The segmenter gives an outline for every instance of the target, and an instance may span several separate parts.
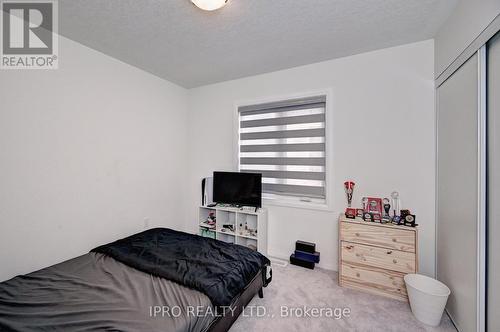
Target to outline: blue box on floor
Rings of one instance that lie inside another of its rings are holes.
[[[294,254],[293,253],[290,257],[290,263],[293,265],[295,265],[303,267],[310,269],[314,269],[315,265],[315,263],[313,262],[297,258],[296,258]]]
[[[320,259],[320,253],[318,252],[311,253],[298,250],[295,250],[294,256],[299,259],[315,263],[319,263]]]

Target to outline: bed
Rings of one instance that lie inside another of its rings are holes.
[[[263,296],[262,289],[271,281],[269,260],[259,253],[248,248],[164,228],[156,228],[95,248],[89,253],[50,267],[0,283],[0,331],[38,331],[42,330],[79,331],[166,331],[170,332],[199,331],[216,332],[228,330],[244,308],[255,295]]]

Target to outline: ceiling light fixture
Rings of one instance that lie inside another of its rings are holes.
[[[223,7],[229,1],[227,0],[191,0],[192,3],[198,7],[203,10],[210,11],[216,10]]]

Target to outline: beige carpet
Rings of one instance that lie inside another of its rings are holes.
[[[337,273],[320,269],[311,270],[289,265],[285,267],[273,266],[273,280],[269,286],[264,289],[264,300],[256,296],[251,302],[244,313],[234,324],[229,332],[245,332],[256,331],[260,332],[297,331],[400,331],[408,332],[413,331],[456,331],[448,317],[444,314],[440,326],[436,328],[429,327],[418,322],[413,316],[407,303],[402,302],[339,287],[337,281]],[[331,316],[317,318],[307,317],[300,311],[304,306],[320,308],[350,308],[350,316],[337,319],[325,309],[320,314]],[[301,309],[294,311],[295,315],[300,317],[281,317],[281,313],[290,315],[291,309],[281,311],[281,306],[287,306]]]

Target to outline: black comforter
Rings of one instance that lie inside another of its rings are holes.
[[[96,248],[91,251],[106,254],[127,265],[147,273],[171,280],[187,287],[195,289],[207,295],[215,306],[227,306],[238,295],[260,270],[265,271],[270,262],[265,256],[248,248],[165,228],[155,228]]]

